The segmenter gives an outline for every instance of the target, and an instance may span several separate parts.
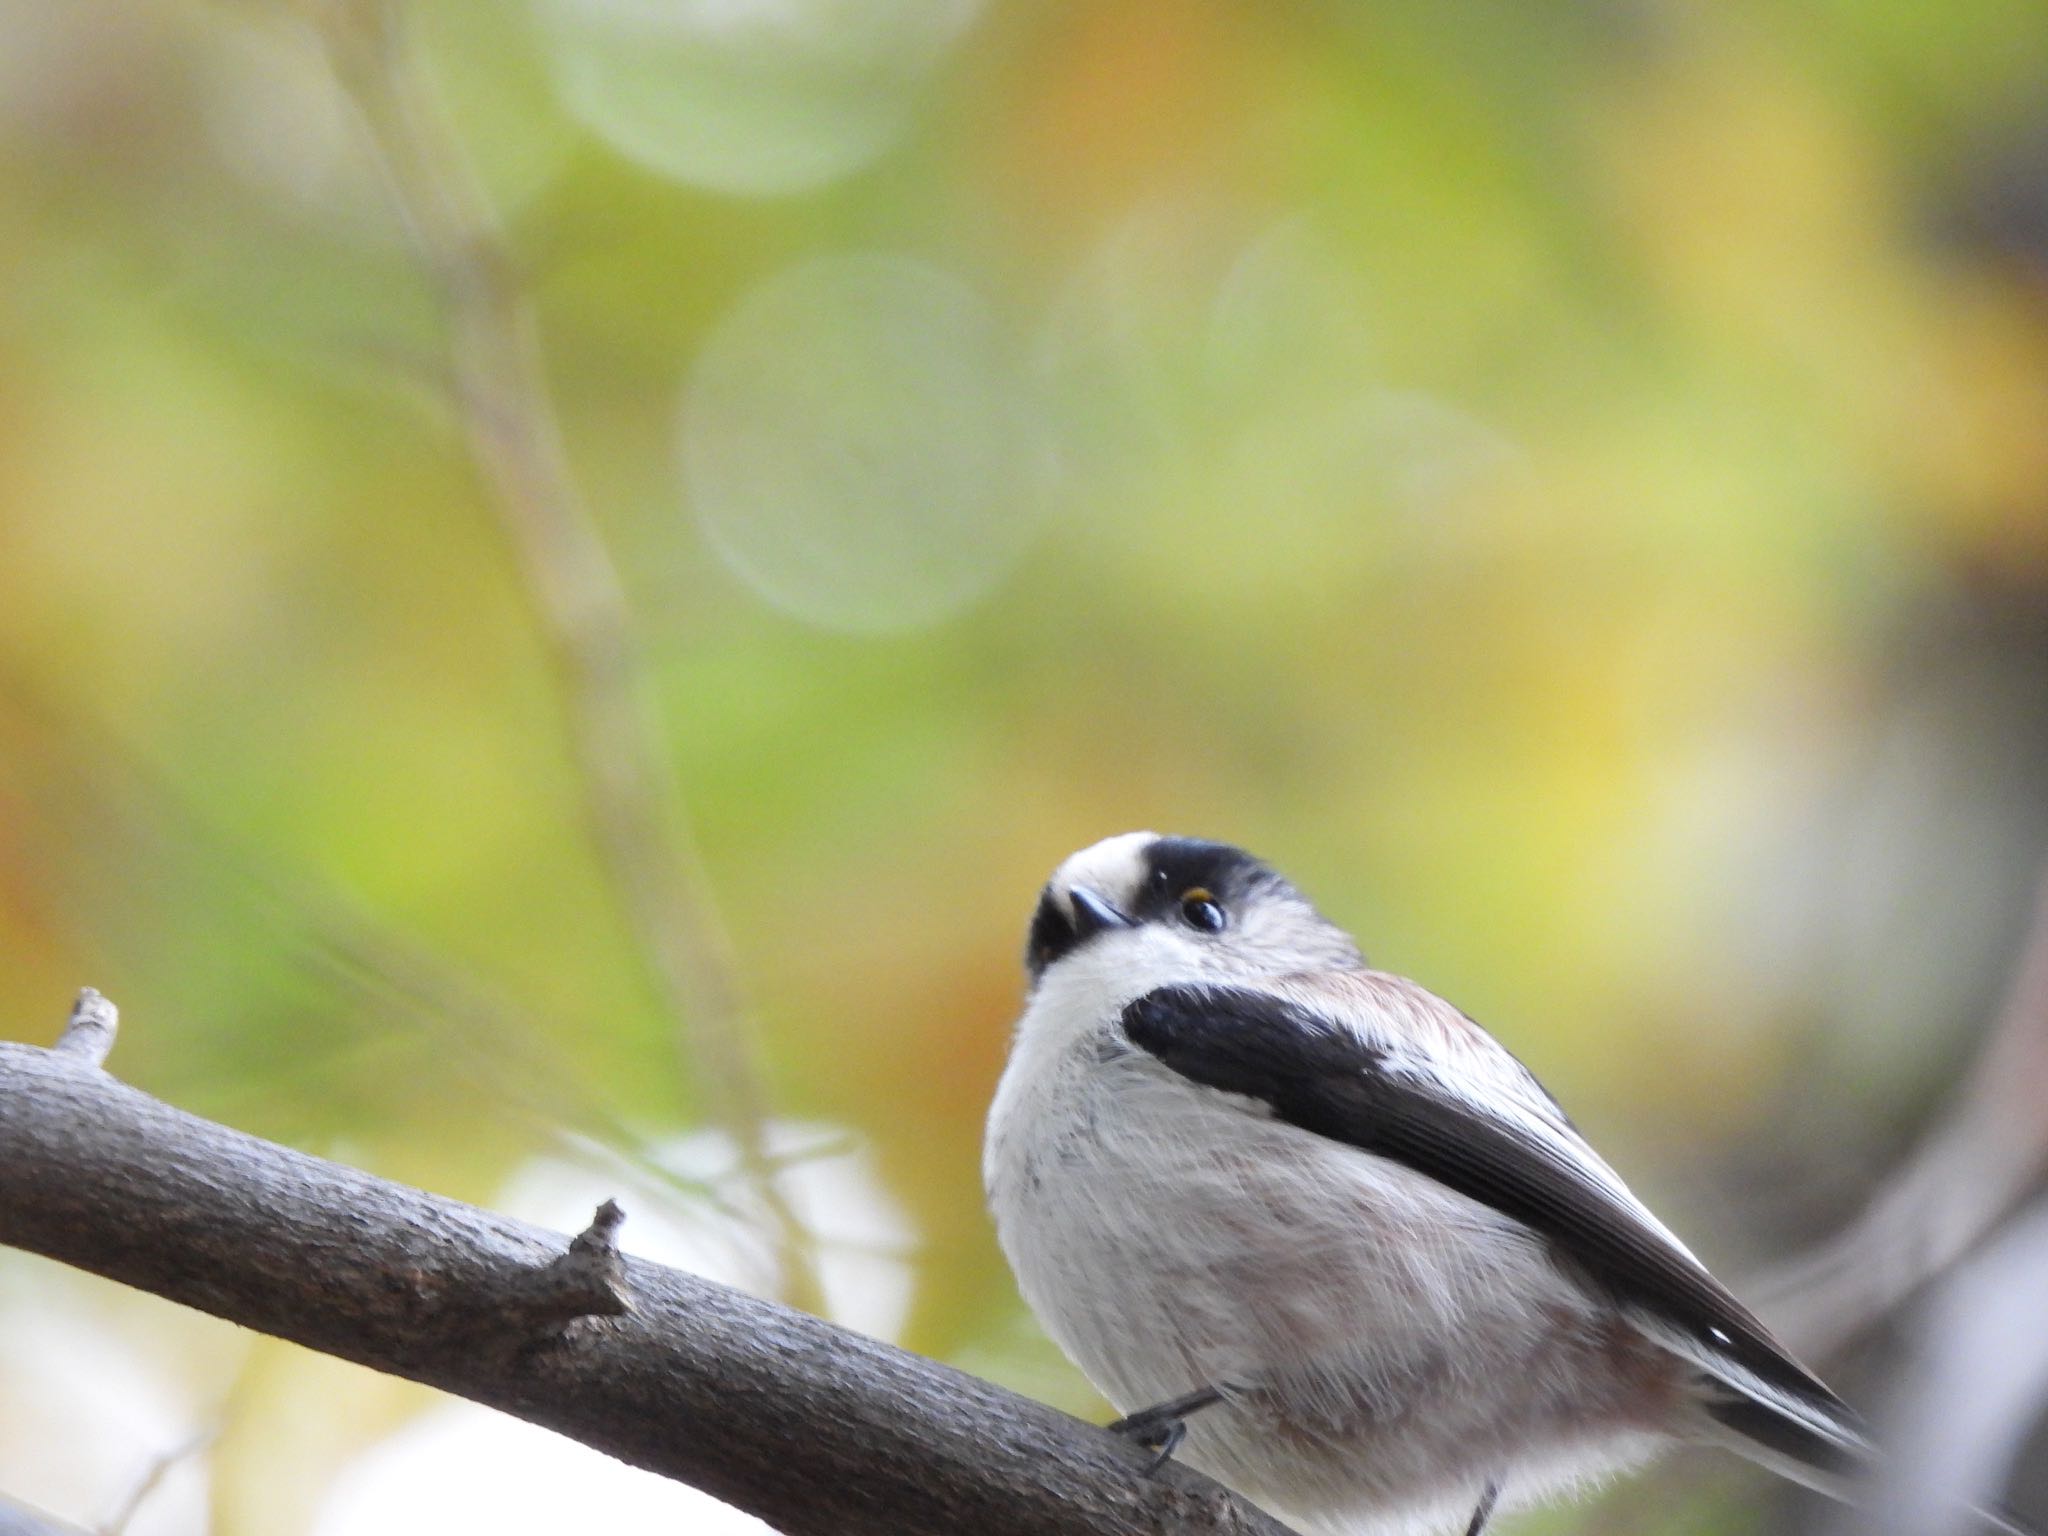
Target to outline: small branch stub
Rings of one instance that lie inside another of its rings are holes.
[[[608,1199],[599,1206],[590,1224],[570,1242],[568,1249],[546,1265],[525,1272],[507,1300],[523,1318],[537,1328],[554,1329],[585,1317],[617,1317],[629,1312],[631,1304],[624,1287],[623,1260],[615,1240],[625,1214],[615,1200]]]
[[[608,1199],[599,1205],[589,1226],[571,1241],[569,1252],[571,1256],[583,1256],[591,1261],[605,1266],[609,1275],[615,1279],[619,1268],[619,1252],[616,1241],[617,1234],[623,1223],[625,1214],[615,1199]]]
[[[118,1010],[111,1002],[91,987],[81,989],[64,1031],[54,1048],[56,1055],[96,1067],[104,1063],[114,1044],[118,1025]]]
[[[575,1239],[234,1132],[156,1101],[96,1068],[80,1069],[84,1040],[59,1053],[0,1041],[0,1247],[34,1252],[317,1350],[461,1395],[569,1436],[640,1468],[689,1483],[794,1536],[1128,1536],[1169,1530],[1189,1536],[1286,1536],[1285,1528],[1182,1465],[1141,1477],[1130,1452],[1092,1427],[947,1367],[773,1303],[619,1252],[619,1210],[608,1201]]]

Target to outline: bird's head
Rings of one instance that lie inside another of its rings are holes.
[[[1085,969],[1107,981],[1156,985],[1168,981],[1235,982],[1305,970],[1357,966],[1363,961],[1353,941],[1273,869],[1242,849],[1216,842],[1137,831],[1109,838],[1076,853],[1060,865],[1041,893],[1027,939],[1026,965],[1035,987],[1051,973]]]

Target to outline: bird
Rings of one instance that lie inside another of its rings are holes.
[[[1626,1186],[1523,1064],[1471,1018],[1411,980],[1369,967],[1355,941],[1268,864],[1228,843],[1132,831],[1069,856],[1042,889],[1027,934],[1028,994],[987,1119],[982,1173],[997,1236],[1023,1297],[1046,1331],[1122,1416],[1110,1428],[1146,1449],[1148,1471],[1177,1456],[1312,1536],[1480,1535],[1493,1516],[1606,1479],[1682,1442],[1719,1444],[1796,1481],[1842,1497],[1873,1453],[1858,1415],[1769,1332]]]

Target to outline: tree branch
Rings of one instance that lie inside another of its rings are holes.
[[[2001,1009],[1953,1106],[1906,1159],[1886,1177],[1854,1222],[1759,1279],[1753,1288],[1781,1336],[1808,1354],[1829,1353],[1895,1308],[1908,1296],[1966,1256],[2006,1219],[2048,1168],[2048,998],[2048,868],[2037,889],[2033,918]]]
[[[1144,1453],[1095,1428],[942,1365],[692,1275],[617,1254],[615,1206],[576,1240],[266,1142],[182,1112],[114,1080],[88,1054],[0,1043],[0,1240],[288,1340],[469,1398],[563,1433],[637,1466],[690,1483],[798,1536],[1164,1536],[1287,1536],[1284,1526],[1179,1464],[1146,1478]]]

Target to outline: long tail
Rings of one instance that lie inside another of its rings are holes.
[[[1749,1395],[1731,1383],[1716,1380],[1702,1383],[1701,1404],[1708,1422],[1708,1437],[1738,1454],[1794,1482],[1844,1502],[1854,1502],[1856,1487],[1870,1476],[1878,1463],[1875,1450],[1845,1408],[1840,1415],[1826,1414],[1822,1404],[1800,1404],[1795,1411],[1772,1399]]]
[[[1777,1391],[1759,1396],[1718,1375],[1702,1381],[1701,1404],[1708,1424],[1707,1437],[1768,1470],[1846,1504],[1861,1503],[1881,1460],[1852,1411],[1832,1396],[1787,1403]],[[1969,1504],[1965,1511],[1983,1530],[1996,1536],[2042,1536],[1998,1508]]]

